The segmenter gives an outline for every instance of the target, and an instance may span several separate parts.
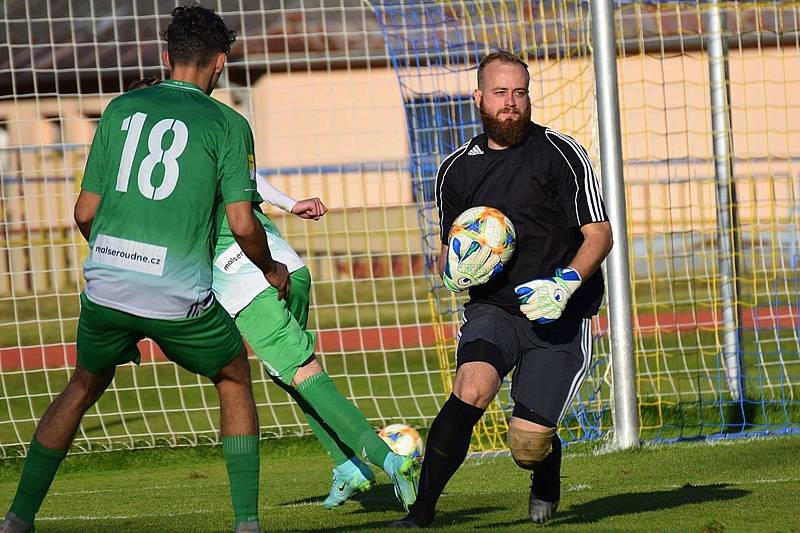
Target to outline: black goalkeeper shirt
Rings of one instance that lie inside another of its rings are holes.
[[[447,247],[449,229],[457,216],[467,208],[484,205],[500,209],[515,225],[517,241],[514,255],[501,274],[484,285],[470,288],[470,303],[490,303],[518,315],[522,315],[514,289],[519,284],[538,278],[552,277],[557,267],[565,267],[571,262],[584,239],[580,229],[583,225],[607,220],[599,185],[585,149],[570,137],[532,122],[525,139],[518,145],[501,150],[488,148],[486,133],[478,135],[444,159],[437,173],[436,195],[439,214],[441,242]],[[602,274],[599,268],[571,297],[565,315],[589,317],[597,313],[605,289]]]

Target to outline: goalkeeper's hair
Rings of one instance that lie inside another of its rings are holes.
[[[527,63],[521,60],[520,57],[506,50],[500,49],[483,57],[480,62],[477,72],[477,81],[479,90],[483,88],[484,69],[491,63],[495,61],[499,61],[503,63],[521,66],[525,71],[529,82],[530,80],[530,76]]]
[[[200,68],[206,67],[217,53],[230,54],[231,44],[236,40],[236,32],[228,28],[220,17],[213,10],[197,5],[177,6],[172,12],[172,19],[163,35],[167,43],[167,51],[171,64],[193,66]]]

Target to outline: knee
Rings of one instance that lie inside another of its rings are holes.
[[[492,365],[482,362],[469,362],[459,366],[453,387],[453,393],[464,402],[485,410],[494,398],[500,386],[500,378]]]
[[[459,399],[468,404],[481,409],[486,409],[493,399],[496,391],[492,388],[478,383],[463,383],[454,385],[453,392]]]
[[[75,372],[71,378],[65,391],[64,395],[72,400],[78,407],[84,411],[90,407],[96,402],[106,389],[113,378],[114,373],[113,369],[101,374],[93,374],[78,364]]]
[[[556,428],[550,428],[545,431],[535,431],[522,429],[511,425],[508,432],[508,444],[512,457],[517,465],[521,468],[528,470],[532,470],[544,460],[552,450],[552,445],[554,437],[556,433]]]

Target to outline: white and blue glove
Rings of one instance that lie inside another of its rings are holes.
[[[503,270],[503,266],[498,255],[492,252],[491,248],[487,246],[482,246],[476,241],[469,242],[469,246],[465,248],[459,239],[452,238],[448,249],[444,272],[442,277],[445,287],[456,294],[471,287],[484,284]]]
[[[582,281],[580,275],[575,269],[567,267],[557,269],[553,278],[537,279],[518,285],[515,289],[520,305],[521,310],[529,320],[544,324],[558,319],[566,307],[569,299],[580,286]]]

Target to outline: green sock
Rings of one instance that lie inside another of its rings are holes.
[[[296,389],[325,422],[347,446],[359,453],[363,453],[370,462],[382,468],[385,460],[391,450],[388,446],[369,425],[364,416],[357,407],[340,393],[327,373],[323,371],[301,382]]]
[[[276,379],[272,380],[282,388],[293,398],[304,414],[308,423],[314,434],[329,456],[332,460],[335,466],[339,466],[347,462],[349,458],[355,455],[355,452],[340,440],[330,427],[320,418],[318,413],[314,410],[298,391],[292,387]]]
[[[235,517],[236,523],[258,521],[258,505],[260,462],[258,449],[259,439],[258,435],[242,435],[240,436],[226,436],[222,438],[223,451],[230,482],[231,499]]]
[[[54,477],[62,461],[67,454],[67,450],[56,450],[47,448],[38,442],[34,436],[31,442],[27,457],[25,461],[15,497],[11,506],[10,511],[26,522],[33,524],[36,515],[52,483]]]
[[[311,407],[307,401],[298,393],[295,399],[306,417],[308,423],[318,440],[328,454],[336,467],[347,462],[349,457],[356,454],[351,448],[341,441],[329,426],[319,419],[319,415]]]

